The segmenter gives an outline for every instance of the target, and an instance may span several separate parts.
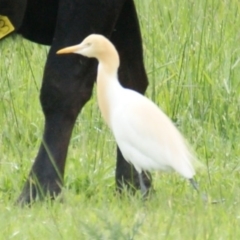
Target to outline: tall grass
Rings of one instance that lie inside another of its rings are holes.
[[[200,186],[213,200],[225,198],[225,202],[214,205],[203,203],[201,199],[181,177],[176,174],[153,173],[156,192],[147,202],[142,202],[140,196],[130,196],[126,193],[122,198],[118,197],[114,191],[115,144],[112,136],[102,121],[96,102],[96,93],[80,114],[73,133],[69,150],[65,180],[64,201],[37,203],[31,208],[21,209],[13,205],[27,176],[31,165],[36,155],[41,139],[43,124],[43,116],[39,102],[39,92],[44,64],[47,54],[48,48],[27,41],[18,36],[12,36],[0,42],[0,127],[1,131],[0,140],[0,239],[157,239],[238,239],[240,232],[239,228],[240,220],[240,177],[239,173],[240,165],[240,49],[239,45],[240,33],[240,4],[238,0],[203,0],[195,1],[183,0],[179,1],[135,0],[139,16],[144,43],[145,63],[150,83],[146,94],[162,108],[173,120],[184,134],[200,159],[206,166],[197,176]]]

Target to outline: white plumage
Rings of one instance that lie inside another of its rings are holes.
[[[197,185],[193,179],[195,172],[193,165],[195,158],[189,150],[181,134],[169,118],[150,100],[136,92],[122,87],[119,82],[117,75],[117,71],[119,66],[119,56],[113,44],[107,39],[101,35],[93,34],[86,38],[78,45],[62,49],[57,52],[58,54],[67,53],[77,53],[87,57],[95,57],[99,62],[97,80],[97,87],[98,103],[104,119],[112,131],[118,145],[125,159],[134,165],[139,174],[141,187],[143,194],[146,190],[141,175],[142,170],[174,170],[187,179],[189,179],[193,186],[197,189]]]

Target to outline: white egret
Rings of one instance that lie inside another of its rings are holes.
[[[119,65],[119,57],[117,51],[112,43],[108,39],[101,35],[93,34],[87,37],[78,45],[67,47],[58,51],[57,54],[76,53],[91,58],[95,58],[99,61],[97,73],[97,95],[99,107],[104,119],[112,131],[118,145],[125,159],[133,165],[139,174],[140,185],[142,193],[145,194],[147,190],[142,178],[141,172],[144,170],[174,170],[187,179],[189,179],[194,188],[198,189],[197,185],[193,178],[195,174],[194,162],[197,161],[190,151],[181,134],[172,122],[163,111],[158,108],[154,103],[144,96],[132,90],[122,87],[119,82],[117,73]]]

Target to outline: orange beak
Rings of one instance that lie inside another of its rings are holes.
[[[75,45],[73,46],[67,47],[59,50],[55,53],[60,54],[64,54],[73,53],[77,51],[78,49],[79,51],[79,45]]]

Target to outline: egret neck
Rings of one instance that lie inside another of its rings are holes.
[[[113,46],[106,46],[106,48],[105,52],[98,57],[99,65],[98,64],[97,85],[97,95],[99,107],[102,113],[102,115],[107,124],[111,127],[110,118],[111,107],[114,106],[114,99],[122,92],[121,90],[122,88],[118,80],[117,73],[119,65],[119,58],[117,52]]]

